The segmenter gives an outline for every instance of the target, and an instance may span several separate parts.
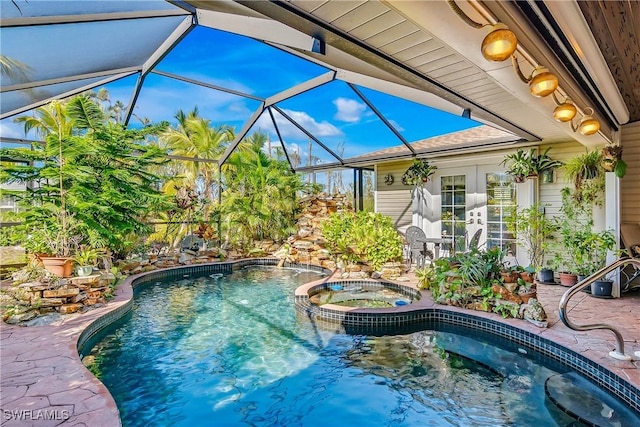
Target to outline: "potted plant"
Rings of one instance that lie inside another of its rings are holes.
[[[91,275],[93,269],[97,264],[99,258],[104,255],[104,251],[100,249],[97,249],[89,247],[85,247],[77,251],[73,257],[73,259],[77,265],[76,270],[78,276],[83,277]]]
[[[618,145],[606,145],[602,150],[602,166],[605,171],[610,172],[614,172],[618,178],[623,178],[626,173],[627,165],[621,157],[622,155],[622,147]]]
[[[542,154],[538,155],[533,154],[533,151],[530,151],[531,169],[528,176],[530,177],[537,176],[543,172],[549,170],[553,170],[563,165],[561,161],[552,159],[548,154],[551,147],[548,147]]]
[[[410,167],[406,170],[402,176],[402,183],[406,185],[417,186],[421,185],[427,182],[431,176],[435,173],[437,166],[430,165],[426,159],[421,159],[415,158]]]
[[[535,151],[533,147],[528,153],[521,149],[517,150],[515,153],[507,154],[504,158],[500,165],[507,167],[507,174],[512,175],[516,183],[522,183],[532,170],[531,157]]]
[[[546,217],[544,206],[536,203],[527,208],[519,209],[514,210],[511,216],[506,220],[508,230],[516,235],[517,244],[526,250],[533,272],[540,270],[542,267],[546,253],[549,248],[550,242],[554,234],[559,229],[555,218]]]
[[[602,152],[598,150],[592,150],[568,160],[564,166],[565,173],[569,181],[573,183],[573,190],[569,190],[572,197],[580,206],[584,206],[601,205],[603,196],[605,187],[604,174],[604,170],[602,166],[603,160]]]

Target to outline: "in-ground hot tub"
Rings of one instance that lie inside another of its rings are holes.
[[[327,304],[333,304],[348,307],[373,308],[384,308],[404,306],[412,303],[414,300],[419,299],[419,294],[410,288],[404,289],[398,285],[381,282],[337,282],[333,283],[329,283],[327,287],[321,287],[309,292],[309,299],[311,304],[321,306]]]
[[[322,280],[303,285],[296,289],[296,307],[297,311],[307,317],[338,324],[345,326],[365,326],[378,329],[393,326],[408,325],[415,322],[415,318],[410,314],[423,308],[420,300],[421,294],[415,287],[382,280]]]

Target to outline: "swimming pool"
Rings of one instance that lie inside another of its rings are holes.
[[[239,425],[461,425],[568,425],[572,420],[558,410],[544,396],[544,380],[565,371],[562,366],[540,364],[534,353],[475,331],[451,327],[386,336],[354,335],[329,332],[295,311],[293,290],[303,283],[319,279],[318,273],[291,269],[251,267],[230,273],[156,283],[137,288],[133,310],[123,319],[105,330],[85,346],[92,349],[84,360],[94,359],[94,369],[116,399],[124,426]]]

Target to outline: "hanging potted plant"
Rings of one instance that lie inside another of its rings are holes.
[[[618,178],[623,178],[626,173],[627,165],[621,157],[622,155],[622,147],[618,145],[606,145],[602,150],[602,166],[605,171],[610,172],[614,172]]]
[[[406,170],[402,176],[402,183],[405,185],[410,185],[416,187],[428,182],[429,178],[435,173],[437,167],[429,164],[429,162],[425,159],[419,159],[417,158],[413,160],[412,165]]]
[[[528,152],[522,149],[517,150],[515,153],[507,154],[499,165],[507,167],[506,173],[513,176],[516,183],[520,183],[524,182],[525,178],[530,175],[532,168],[532,158],[535,154],[535,148],[533,148]]]
[[[592,150],[568,160],[564,166],[565,172],[567,177],[573,184],[573,189],[571,195],[576,203],[582,206],[594,205],[600,205],[602,202],[602,196],[604,192],[605,183],[604,179],[603,158],[601,150]]]
[[[536,155],[531,153],[530,157],[531,163],[530,169],[528,177],[536,177],[546,171],[551,171],[561,166],[563,166],[563,162],[551,158],[548,153],[551,148],[552,147],[548,147],[542,154]]]

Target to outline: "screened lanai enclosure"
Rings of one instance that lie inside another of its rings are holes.
[[[374,206],[379,210],[396,201],[379,196],[394,185],[384,186],[386,164],[420,158],[435,159],[570,142],[586,148],[623,143],[626,154],[638,148],[636,127],[640,116],[640,96],[637,92],[638,8],[634,2],[602,2],[364,1],[48,1],[2,0],[0,25],[2,54],[0,134],[4,148],[40,139],[36,133],[26,133],[15,119],[54,99],[67,98],[93,89],[114,118],[132,128],[165,121],[177,125],[181,113],[196,112],[214,128],[234,130],[223,152],[206,160],[197,153],[169,153],[175,160],[194,159],[225,165],[240,144],[259,134],[265,155],[284,160],[308,182],[323,185],[326,192],[352,193],[357,207]],[[499,24],[507,26],[517,38],[517,48],[504,58],[488,60],[481,50],[485,36]],[[531,96],[531,82],[544,69],[557,77],[552,96]],[[553,114],[558,104],[572,104],[575,119],[560,121]],[[621,193],[636,194],[639,190],[635,180],[626,179]],[[579,126],[592,119],[598,122],[598,130],[586,134]],[[413,205],[414,222],[423,220],[421,211]],[[531,200],[544,195],[530,190]],[[628,216],[634,217],[632,203],[628,203]]]
[[[2,1],[2,53],[3,57],[1,123],[3,145],[35,140],[37,135],[27,134],[12,120],[55,98],[62,98],[88,90],[107,89],[109,106],[116,119],[134,128],[150,122],[174,121],[178,111],[189,112],[195,109],[215,127],[228,126],[234,129],[235,138],[217,161],[224,163],[241,140],[257,132],[266,137],[265,149],[270,155],[284,157],[295,171],[309,175],[307,181],[323,185],[327,192],[348,192],[358,196],[355,204],[363,208],[363,196],[373,192],[373,161],[380,158],[413,156],[417,154],[416,144],[430,137],[481,125],[461,109],[428,93],[398,84],[398,79],[380,79],[366,72],[369,66],[354,58],[347,60],[338,51],[328,55],[325,41],[303,33],[231,2],[204,2],[202,10],[184,2],[143,1],[125,2],[18,2]],[[513,140],[506,132],[502,139]],[[378,151],[378,156],[365,155]]]

